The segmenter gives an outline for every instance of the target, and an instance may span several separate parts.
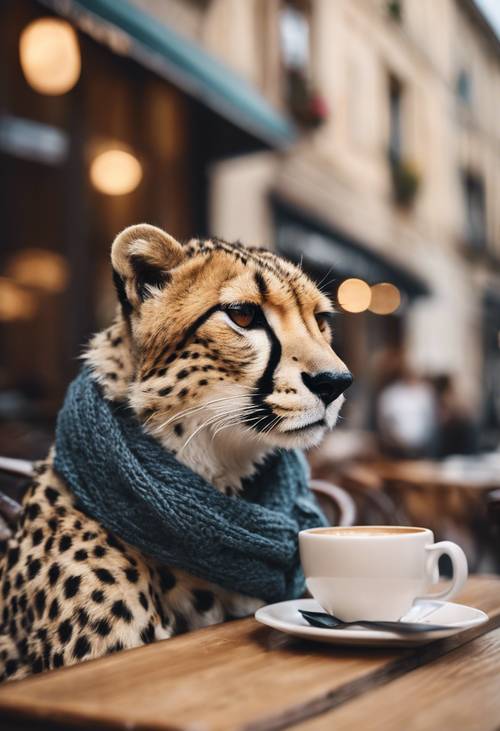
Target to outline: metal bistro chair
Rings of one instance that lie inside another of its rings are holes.
[[[340,487],[326,480],[314,479],[310,481],[310,488],[314,493],[324,512],[331,525],[344,526],[351,526],[356,523],[357,515],[357,508],[353,499],[347,491]]]
[[[331,525],[346,526],[352,525],[356,522],[357,510],[355,502],[347,491],[325,480],[315,480],[310,481],[310,486],[322,508]],[[22,508],[18,502],[0,491],[0,540],[5,540],[10,534],[16,523]],[[28,460],[0,457],[0,472],[20,477],[31,478],[35,475],[34,464]]]
[[[18,501],[9,496],[0,489],[0,541],[4,541],[11,535],[11,531],[15,526],[22,508]],[[34,468],[33,463],[27,460],[15,459],[0,457],[0,474],[5,474],[27,479],[33,478],[34,473]]]

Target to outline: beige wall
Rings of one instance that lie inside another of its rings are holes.
[[[229,241],[242,240],[246,245],[273,247],[273,237],[271,213],[267,198],[271,182],[275,177],[278,161],[273,153],[265,152],[242,158],[234,158],[215,165],[211,172],[210,200],[211,226],[214,233]]]
[[[204,23],[204,16],[203,7],[205,3],[194,0],[131,0],[132,4],[138,7],[145,12],[153,16],[163,23],[173,28],[178,32],[194,41],[200,41]]]

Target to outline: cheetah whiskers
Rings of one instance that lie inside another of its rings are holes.
[[[162,430],[171,423],[178,420],[209,407],[217,403],[231,401],[237,399],[242,399],[247,398],[248,394],[239,394],[236,395],[218,398],[196,406],[189,407],[178,413],[172,416],[153,429],[154,432],[158,432]],[[145,425],[147,425],[154,418],[156,414],[153,414],[146,420]]]
[[[255,430],[255,428],[259,423],[268,418],[268,414],[264,414],[264,416],[257,415],[244,419],[238,419],[235,423],[242,426],[243,430],[247,432],[259,441],[263,441],[264,434],[272,430],[277,423],[275,419],[281,419],[284,417],[276,417],[271,423],[271,429],[260,432]],[[223,429],[233,425],[232,423],[221,426],[217,431],[221,431]],[[251,429],[245,425],[250,424]],[[262,412],[262,407],[258,409]],[[251,423],[257,419],[256,423]]]
[[[234,425],[244,425],[251,422],[254,419],[259,417],[259,413],[256,414],[256,411],[262,413],[263,409],[260,407],[248,406],[248,413],[251,415],[246,418],[245,413],[241,414],[237,417],[233,417],[232,420],[227,423],[224,423],[216,428],[212,436],[212,442],[219,432]],[[245,418],[240,418],[243,416]]]
[[[326,281],[333,270],[334,266],[332,265],[320,280],[320,281],[316,283],[316,287],[321,290],[322,285],[326,286],[328,285],[324,285],[325,281]]]
[[[253,413],[255,408],[250,405],[245,405],[233,409],[228,412],[222,412],[219,410],[198,426],[188,438],[179,451],[180,454],[187,447],[191,440],[205,428],[210,426],[222,424],[228,422],[228,424],[234,424],[238,422],[238,416],[244,416],[248,413]]]
[[[184,443],[180,449],[178,454],[182,454],[185,449],[194,438],[200,432],[205,428],[211,425],[220,421],[224,417],[219,414],[215,414],[217,415],[213,415],[195,429]]]
[[[281,416],[275,416],[275,418],[271,421],[269,425],[262,430],[262,435],[268,434],[285,419]]]
[[[241,419],[238,423],[244,424],[246,423],[250,423],[254,420],[257,419],[256,425],[267,417],[266,413],[262,416],[259,415],[265,410],[261,407],[251,407],[251,413],[252,415],[244,419]],[[261,412],[256,414],[255,415],[255,411]]]

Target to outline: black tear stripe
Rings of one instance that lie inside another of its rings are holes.
[[[217,303],[207,310],[194,321],[188,328],[185,332],[182,338],[176,345],[176,350],[181,350],[196,332],[205,322],[213,314],[220,309],[220,305],[221,304]]]
[[[257,390],[252,398],[252,403],[260,409],[257,414],[258,418],[254,424],[248,424],[254,429],[260,432],[270,425],[276,415],[274,413],[271,407],[263,400],[272,393],[274,389],[274,373],[280,361],[282,352],[281,343],[263,314],[263,327],[270,341],[271,349],[269,359],[264,372],[257,383]]]

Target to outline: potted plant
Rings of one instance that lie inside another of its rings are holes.
[[[414,164],[409,160],[402,158],[390,160],[391,174],[394,200],[400,207],[410,207],[414,202],[419,190],[421,179],[420,173]]]
[[[322,124],[328,117],[328,108],[324,98],[311,84],[302,70],[296,69],[290,69],[288,72],[288,106],[292,115],[297,122],[304,127],[309,128],[315,128]]]

